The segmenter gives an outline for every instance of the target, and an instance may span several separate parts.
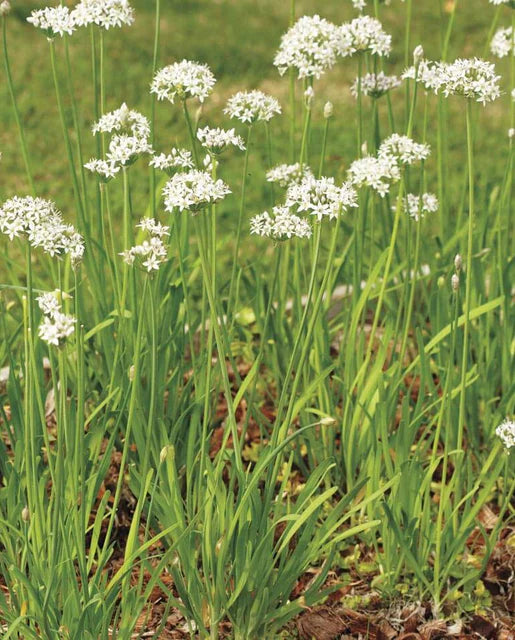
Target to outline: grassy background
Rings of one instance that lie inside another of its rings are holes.
[[[288,27],[290,2],[270,0],[162,0],[160,65],[184,58],[208,62],[219,81],[203,110],[201,120],[212,125],[229,124],[221,112],[228,96],[240,89],[260,88],[277,96],[287,113],[288,80],[279,76],[272,62],[281,35]],[[45,5],[39,1],[19,0],[8,19],[8,38],[11,63],[39,194],[54,199],[68,218],[74,219],[72,190],[55,100],[46,38],[25,21],[31,10]],[[136,21],[132,28],[114,29],[106,34],[107,109],[117,108],[123,100],[149,116],[154,20],[154,1],[135,0]],[[330,98],[335,104],[335,111],[347,125],[334,125],[328,148],[327,172],[341,176],[355,155],[355,102],[348,87],[357,73],[355,60],[343,60],[316,85],[318,120],[325,101]],[[3,68],[0,86],[0,150],[2,154],[0,194],[1,199],[28,191]],[[499,130],[508,131],[507,97],[478,112],[477,146],[489,161],[477,169],[483,183],[497,183],[502,176],[507,145],[498,150]],[[459,3],[449,57],[482,55],[486,45],[485,38],[495,10],[486,0],[467,0]],[[441,34],[448,18],[449,2],[428,0],[414,3],[410,52],[417,43],[423,43],[427,58],[439,57]],[[87,132],[94,119],[91,76],[89,31],[79,30],[70,41],[75,88],[82,124]],[[461,100],[449,102],[451,117],[448,138],[450,152],[447,173],[456,203],[461,196],[465,163],[464,124]],[[404,6],[397,0],[389,7],[382,7],[381,18],[387,30],[393,34],[393,53],[384,63],[385,72],[400,73],[404,66]],[[160,150],[187,142],[180,109],[161,102],[157,109],[157,145]],[[257,152],[251,160],[248,205],[248,216],[265,207],[265,188],[262,173],[266,166],[263,130],[253,137]],[[350,0],[297,0],[297,15],[316,12],[338,23],[355,16]],[[287,117],[273,120],[274,163],[287,161]],[[241,173],[242,155],[232,154],[222,173],[237,194]],[[134,202],[142,208],[147,198],[145,177]],[[498,62],[499,72],[505,76],[504,89],[508,87],[509,61]],[[85,142],[87,158],[94,154],[94,139],[86,133]],[[381,115],[383,131],[388,134],[385,104],[382,100]],[[64,73],[63,46],[57,42],[60,68]],[[238,205],[236,199],[228,199],[222,215]],[[435,145],[436,128],[430,124],[428,141]],[[392,99],[403,105],[404,92],[399,89]],[[500,22],[508,24],[510,12],[507,8]],[[431,100],[430,123],[436,104]],[[316,124],[312,139],[318,138]],[[88,177],[93,191],[94,179]],[[396,123],[399,131],[404,123]]]

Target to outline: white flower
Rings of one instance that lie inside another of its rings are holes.
[[[515,8],[515,0],[489,0],[490,3],[494,5],[508,4],[514,8]]]
[[[92,127],[93,134],[102,133],[113,133],[111,132],[123,133],[143,138],[147,138],[150,134],[150,125],[148,119],[136,110],[129,109],[125,102],[120,108],[103,115]]]
[[[499,80],[500,76],[496,75],[494,65],[479,58],[471,59],[458,59],[451,63],[440,62],[429,65],[424,78],[420,80],[436,91],[442,91],[445,96],[454,95],[460,95],[484,104],[498,98],[500,94]]]
[[[348,56],[358,52],[363,52],[368,51],[373,54],[380,56],[388,56],[391,50],[391,36],[385,32],[381,24],[377,19],[367,15],[363,15],[355,19],[348,23],[344,23],[340,28],[341,32],[341,47],[340,51],[341,55]]]
[[[366,156],[353,162],[350,167],[348,172],[351,183],[357,187],[369,186],[376,191],[382,198],[389,192],[391,184],[400,179],[400,168],[395,158],[391,157],[384,157]]]
[[[184,169],[190,169],[194,167],[191,152],[183,149],[172,148],[170,154],[162,153],[158,155],[154,155],[150,160],[149,165],[159,170],[165,171],[167,173],[171,176],[179,170]]]
[[[252,218],[250,222],[250,233],[270,238],[276,241],[282,241],[294,237],[305,238],[309,238],[312,233],[311,227],[307,221],[292,213],[288,206],[278,206],[273,208],[271,215],[266,211]]]
[[[120,170],[120,165],[117,164],[111,161],[107,161],[99,159],[91,159],[89,162],[84,164],[84,167],[90,171],[99,175],[102,181],[106,182],[115,177]]]
[[[401,77],[403,79],[416,79],[417,82],[422,85],[426,91],[433,91],[436,93],[441,87],[443,79],[439,68],[439,64],[434,62],[422,59],[414,66],[408,67],[403,73]]]
[[[496,434],[502,441],[505,448],[509,449],[515,445],[515,421],[506,418],[496,429]]]
[[[134,12],[128,0],[81,0],[75,7],[72,12],[73,18],[78,26],[86,26],[94,24],[107,30],[112,27],[121,27],[124,25],[131,25],[134,20]]]
[[[274,64],[282,75],[290,68],[296,69],[299,78],[312,77],[319,78],[324,72],[335,64],[341,47],[341,34],[339,28],[332,23],[322,18],[318,15],[301,17],[282,37],[279,49],[274,58]]]
[[[107,161],[112,164],[124,166],[132,164],[140,154],[152,154],[153,151],[146,138],[142,138],[124,134],[119,135],[114,135],[109,144],[108,151],[106,155]]]
[[[11,8],[10,2],[7,0],[3,0],[0,4],[0,16],[5,16],[10,12]]]
[[[402,81],[396,76],[388,76],[381,71],[377,74],[371,73],[364,75],[361,79],[361,94],[375,98],[378,98],[382,96],[390,90],[400,85]],[[359,80],[357,77],[351,88],[352,93],[356,98],[358,95]]]
[[[291,184],[286,195],[286,206],[296,206],[299,212],[306,212],[315,216],[319,222],[325,217],[332,219],[336,218],[342,213],[353,207],[357,207],[357,194],[355,190],[349,183],[345,183],[341,186],[336,186],[334,178],[323,177],[319,179],[308,177],[299,184]]]
[[[379,158],[394,158],[403,164],[412,164],[416,161],[426,160],[430,154],[430,149],[429,145],[415,142],[406,135],[393,134],[382,142],[377,153]]]
[[[203,128],[199,128],[197,132],[197,137],[204,148],[208,149],[210,153],[217,155],[223,152],[230,145],[238,147],[241,150],[245,150],[245,145],[243,140],[240,136],[236,134],[234,129],[226,130],[219,128],[211,128],[207,126]]]
[[[74,266],[81,260],[84,252],[84,246],[83,239],[73,226],[65,224],[60,213],[53,202],[39,198],[15,196],[4,203],[0,208],[0,231],[8,236],[11,240],[15,237],[26,236],[32,247],[39,247],[52,256],[68,254]]]
[[[57,35],[63,36],[66,33],[71,35],[76,28],[76,24],[70,11],[66,6],[59,6],[55,7],[48,7],[41,9],[32,11],[31,15],[26,20],[36,27],[46,31],[48,37],[52,38]]]
[[[224,110],[229,117],[238,119],[243,123],[247,123],[251,124],[261,120],[267,122],[275,115],[281,113],[281,107],[277,99],[258,90],[244,92],[239,92],[230,97]]]
[[[52,292],[47,292],[36,298],[40,309],[45,315],[52,315],[61,310],[61,301],[60,303],[61,296],[59,290]]]
[[[151,85],[151,93],[155,93],[159,100],[167,100],[174,103],[176,97],[183,99],[197,97],[202,103],[210,93],[216,81],[214,76],[207,65],[187,60],[183,60],[180,62],[174,63],[159,70],[155,75]]]
[[[492,54],[500,58],[510,55],[515,55],[515,38],[513,29],[510,25],[510,27],[498,29],[493,38],[491,44],[491,50]]]
[[[51,345],[59,346],[75,331],[75,317],[62,313],[62,299],[67,295],[57,289],[56,291],[46,293],[37,298],[39,306],[44,315],[43,320],[39,327],[38,333],[40,338]]]
[[[421,195],[408,194],[404,200],[404,209],[406,213],[416,221],[418,221],[424,217],[425,213],[435,213],[438,209],[439,205],[437,197],[431,193],[425,193]]]
[[[278,165],[269,170],[266,174],[267,181],[274,183],[278,183],[281,187],[286,188],[295,183],[296,184],[300,183],[305,178],[310,177],[314,177],[312,170],[306,165],[300,165],[300,163],[296,163],[291,165],[283,164]]]
[[[186,209],[196,213],[210,204],[219,201],[231,192],[227,185],[220,179],[215,181],[207,172],[196,170],[175,174],[166,184],[163,190],[165,208],[168,212],[172,212],[176,208],[182,211]]]
[[[366,0],[352,0],[353,7],[359,11],[361,12],[362,11],[366,8]]]
[[[147,238],[140,244],[136,245],[121,253],[125,262],[131,266],[138,260],[143,268],[148,272],[156,270],[167,260],[167,249],[162,239],[169,235],[169,227],[162,224],[151,218],[143,218],[137,226],[147,234]]]

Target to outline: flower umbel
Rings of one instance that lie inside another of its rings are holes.
[[[61,346],[66,340],[75,331],[75,318],[62,312],[62,300],[65,294],[58,290],[57,291],[45,293],[37,298],[39,306],[44,315],[43,320],[39,327],[38,331],[39,337],[50,345]]]
[[[141,244],[136,245],[121,253],[126,263],[132,266],[137,261],[141,262],[141,267],[148,272],[158,270],[161,265],[167,260],[167,250],[162,238],[169,236],[169,227],[161,224],[152,218],[143,218],[137,226],[144,231],[147,237]]]
[[[312,234],[312,230],[310,224],[304,219],[292,213],[290,207],[286,206],[277,206],[273,208],[271,215],[266,211],[252,218],[250,222],[250,233],[270,238],[276,241],[283,241],[294,237],[303,238],[309,238]]]
[[[510,448],[515,446],[515,421],[506,418],[496,429],[496,434],[502,441],[506,449],[510,449]]]
[[[107,30],[113,27],[121,27],[124,25],[131,25],[134,21],[134,11],[128,0],[81,0],[75,7],[72,12],[73,18],[78,26],[86,26],[94,24]]]
[[[341,32],[337,26],[318,15],[301,17],[282,37],[279,49],[274,58],[274,64],[282,76],[290,67],[297,71],[299,79],[310,77],[320,78],[321,75],[335,64],[341,48]]]
[[[260,121],[268,122],[274,115],[281,113],[281,107],[278,101],[272,96],[266,94],[258,90],[246,92],[239,92],[230,97],[224,110],[229,117],[238,119],[243,123],[247,123],[251,124]]]
[[[41,9],[32,11],[31,15],[27,19],[28,22],[45,31],[48,37],[52,39],[57,35],[62,37],[65,33],[72,35],[76,28],[76,23],[68,7],[60,6],[54,7],[48,7]]]
[[[309,166],[298,163],[290,164],[281,164],[274,167],[266,173],[267,182],[278,183],[280,187],[286,188],[293,184],[299,184],[304,178],[313,177],[315,176]]]
[[[319,179],[308,177],[299,184],[292,184],[288,189],[286,196],[286,204],[291,207],[296,206],[299,212],[306,212],[315,216],[319,222],[325,218],[334,219],[350,208],[357,207],[357,194],[354,188],[347,182],[340,186],[336,186],[334,178],[323,177]]]
[[[155,75],[151,85],[151,93],[155,93],[159,100],[167,100],[173,104],[176,97],[183,99],[197,97],[201,103],[205,100],[211,92],[216,81],[214,76],[207,65],[187,60],[183,60],[180,62],[174,63],[159,70]]]
[[[204,171],[196,170],[190,170],[192,171],[175,174],[166,184],[163,190],[165,208],[168,212],[172,212],[177,208],[179,211],[188,210],[195,214],[209,205],[223,199],[227,194],[231,193],[229,188],[221,179],[213,180],[210,174]]]

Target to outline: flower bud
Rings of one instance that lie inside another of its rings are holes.
[[[160,453],[159,459],[161,464],[164,463],[167,457],[169,449],[168,445],[165,445],[162,449]]]
[[[414,49],[413,54],[413,58],[415,66],[417,66],[421,61],[424,57],[424,51],[422,46],[420,45],[419,45]]]
[[[133,365],[131,365],[129,369],[128,376],[130,382],[133,382],[135,378],[135,366]]]
[[[458,275],[457,274],[453,274],[451,280],[452,291],[457,291],[459,288],[460,280]]]
[[[304,95],[306,106],[309,110],[311,108],[313,100],[314,100],[315,93],[313,87],[310,86],[305,90]]]
[[[368,146],[367,141],[364,141],[361,146],[361,152],[363,156],[369,155],[368,154]]]
[[[320,420],[320,424],[323,426],[330,426],[336,423],[336,419],[330,416],[326,416]]]
[[[0,4],[0,16],[5,16],[10,12],[11,8],[10,2],[7,0],[3,0]]]
[[[332,102],[329,101],[328,100],[324,106],[324,110],[323,114],[325,119],[330,119],[333,115],[333,106]]]
[[[437,280],[437,285],[439,289],[442,289],[445,285],[445,280],[444,276],[440,276]]]
[[[455,256],[454,260],[454,264],[456,272],[457,272],[461,271],[462,267],[462,257],[459,253]]]
[[[515,137],[515,128],[510,128],[508,131],[508,135],[509,139],[511,139]]]
[[[25,506],[22,511],[21,514],[22,519],[24,522],[28,522],[30,518],[30,512],[27,506]]]

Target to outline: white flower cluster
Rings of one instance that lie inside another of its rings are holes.
[[[368,186],[378,192],[381,197],[384,197],[390,190],[391,183],[398,181],[400,178],[400,169],[398,164],[394,159],[387,157],[363,156],[365,157],[355,160],[351,165],[348,172],[350,182],[357,187]]]
[[[26,236],[31,246],[42,249],[51,256],[68,254],[74,266],[82,259],[84,251],[84,244],[81,236],[72,225],[68,225],[63,222],[62,215],[51,201],[30,196],[22,197],[15,196],[4,203],[0,208],[0,231],[8,236],[11,240],[15,237]]]
[[[66,33],[70,36],[76,28],[76,23],[68,7],[61,5],[55,7],[48,7],[32,11],[31,15],[27,19],[28,22],[45,31],[48,37],[52,38],[59,34],[61,37]]]
[[[62,345],[66,339],[75,331],[75,317],[62,313],[62,305],[61,301],[65,294],[59,291],[55,291],[44,294],[37,299],[40,308],[44,315],[43,320],[39,327],[38,334],[41,339],[51,345],[58,346]]]
[[[496,429],[496,434],[502,441],[506,449],[510,449],[510,448],[515,446],[515,421],[506,418]]]
[[[229,187],[220,179],[214,180],[208,172],[197,170],[175,174],[166,184],[163,190],[165,209],[169,212],[173,212],[175,208],[180,211],[189,210],[195,214],[210,204],[223,199],[227,194],[231,193]]]
[[[75,7],[72,12],[72,16],[75,22],[79,26],[87,26],[94,24],[107,30],[113,27],[121,27],[124,25],[131,25],[134,21],[134,12],[128,0],[81,0]]]
[[[206,127],[197,129],[197,136],[202,146],[208,150],[212,155],[219,155],[230,146],[235,146],[241,150],[245,150],[245,145],[243,140],[240,136],[236,134],[234,129],[227,130],[220,128],[211,128],[207,125]]]
[[[307,177],[299,184],[291,184],[286,195],[286,205],[290,207],[297,207],[298,212],[306,212],[315,216],[320,223],[326,216],[330,220],[338,217],[341,213],[346,211],[350,208],[357,207],[357,194],[354,188],[347,182],[337,186],[333,177],[322,177],[318,179],[311,177]]]
[[[112,132],[124,133],[139,137],[148,137],[150,134],[150,125],[148,119],[136,110],[129,109],[126,103],[123,103],[120,108],[103,115],[92,127],[92,134],[103,133],[114,133]]]
[[[422,195],[408,194],[404,201],[404,209],[407,214],[416,221],[418,221],[423,218],[426,213],[433,213],[438,211],[439,205],[437,197],[431,193],[423,193]]]
[[[354,161],[351,165],[348,172],[350,182],[357,187],[368,186],[376,191],[382,198],[389,192],[391,184],[399,180],[401,175],[401,166],[424,160],[431,154],[429,145],[417,143],[407,136],[397,134],[393,134],[380,145],[377,156],[366,156]]]
[[[403,79],[411,79],[415,80],[424,87],[425,91],[434,91],[436,94],[441,84],[441,77],[439,68],[439,64],[434,62],[423,59],[421,59],[418,65],[409,67],[404,71],[401,77]]]
[[[169,236],[169,227],[161,224],[152,218],[143,218],[137,226],[145,232],[148,236],[142,243],[132,247],[120,254],[128,265],[133,266],[137,260],[141,261],[141,266],[149,272],[156,270],[167,260],[167,250],[162,238]]]
[[[183,61],[174,63],[163,68],[156,73],[151,84],[151,93],[155,93],[159,100],[167,100],[174,103],[176,97],[184,100],[193,97],[197,97],[202,103],[211,92],[216,81],[214,76],[207,65],[192,61],[186,60],[181,60]]]
[[[280,187],[287,188],[293,184],[299,184],[305,178],[314,178],[314,175],[311,169],[306,165],[302,165],[299,163],[289,165],[287,164],[281,164],[276,166],[269,170],[266,174],[267,181],[274,183],[278,183]]]
[[[250,233],[270,238],[277,242],[286,240],[294,237],[303,238],[309,238],[313,233],[308,221],[292,213],[290,207],[286,206],[277,206],[273,208],[271,215],[266,211],[252,218],[250,222]]]
[[[500,95],[500,89],[499,84],[500,76],[496,75],[494,64],[488,62],[478,58],[471,59],[458,59],[451,63],[439,63],[440,77],[440,90],[446,95],[460,95],[477,101],[483,104],[497,99]]]
[[[396,88],[401,84],[401,80],[396,76],[389,76],[381,71],[378,73],[366,73],[361,79],[361,93],[366,96],[369,96],[373,98],[378,98],[382,96],[392,89]],[[352,94],[356,97],[358,96],[359,86],[359,80],[357,77],[351,88]]]
[[[150,125],[147,118],[137,111],[129,109],[124,102],[120,108],[103,115],[92,127],[93,134],[115,132],[110,141],[105,159],[92,159],[84,165],[89,170],[99,175],[102,180],[107,181],[116,176],[122,167],[132,164],[142,154],[153,154],[153,150],[148,140],[150,133]]]
[[[510,6],[514,8],[515,8],[515,0],[489,0],[490,3],[494,5],[508,4]]]
[[[280,46],[274,58],[274,64],[282,76],[290,67],[296,70],[299,78],[313,77],[318,78],[328,69],[334,65],[341,50],[341,33],[340,28],[318,15],[303,16],[282,36]]]
[[[175,174],[178,171],[184,169],[192,169],[194,165],[193,164],[192,155],[190,151],[183,149],[172,148],[170,154],[161,153],[152,157],[148,164],[156,169],[164,171],[171,176]]]
[[[403,78],[414,78],[424,86],[426,90],[441,91],[446,97],[450,95],[460,95],[484,104],[500,97],[499,77],[495,72],[495,65],[478,58],[471,59],[456,59],[453,63],[421,61],[417,69],[411,67],[404,72]]]
[[[417,161],[422,161],[427,159],[431,152],[430,146],[423,143],[417,143],[407,136],[398,134],[393,134],[381,143],[378,152],[378,157],[387,159],[392,158],[403,164],[412,164]]]
[[[281,113],[281,107],[277,99],[258,90],[243,92],[239,92],[230,97],[224,110],[229,117],[238,119],[243,123],[247,123],[252,124],[258,121],[268,122],[274,115]]]
[[[364,15],[356,18],[350,22],[342,25],[340,29],[342,41],[340,51],[341,55],[348,56],[358,52],[364,52],[368,51],[379,56],[388,56],[391,50],[391,36],[385,32],[379,20],[368,15]]]
[[[5,16],[10,12],[11,8],[10,2],[7,0],[2,0],[2,2],[0,2],[0,16]]]
[[[510,55],[515,56],[515,33],[512,27],[498,29],[493,38],[491,44],[491,50],[492,54],[500,58]]]

